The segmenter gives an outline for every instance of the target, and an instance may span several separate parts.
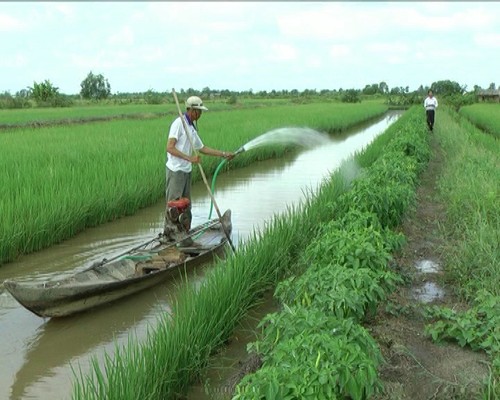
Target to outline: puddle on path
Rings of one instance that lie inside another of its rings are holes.
[[[422,273],[435,273],[439,272],[440,268],[439,269],[439,264],[431,260],[420,260],[415,263],[415,267]]]
[[[415,288],[413,291],[413,295],[414,295],[416,299],[424,303],[429,303],[435,300],[443,298],[445,294],[444,290],[437,285],[436,283],[432,282],[427,282],[419,288]]]

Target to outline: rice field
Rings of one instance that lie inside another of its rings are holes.
[[[453,246],[448,252],[449,273],[459,284],[459,294],[470,302],[480,290],[486,290],[500,297],[500,272],[498,268],[500,264],[500,201],[500,145],[498,139],[481,131],[463,118],[452,119],[449,114],[444,114],[443,123],[447,125],[442,141],[446,154],[448,167],[439,182],[440,193],[444,202],[448,205],[447,216],[449,222],[446,230],[448,241],[453,237]],[[486,107],[490,111],[494,108]]]
[[[27,124],[39,122],[68,121],[73,120],[92,119],[107,118],[123,116],[144,115],[173,113],[177,110],[175,104],[146,105],[134,104],[127,104],[123,105],[111,105],[107,106],[97,105],[82,106],[78,107],[54,108],[40,108],[26,109],[0,110],[0,125],[6,125],[10,126]]]
[[[460,115],[464,116],[479,128],[491,134],[497,138],[500,138],[500,104],[496,103],[479,103],[463,107],[459,110]]]
[[[164,197],[166,146],[169,125],[175,116],[142,120],[121,120],[66,126],[7,130],[0,133],[0,169],[3,175],[0,190],[0,264],[13,260],[19,255],[36,251],[70,237],[85,229],[135,212],[140,208],[156,203]],[[384,113],[387,108],[382,104],[368,103],[355,105],[337,104],[307,104],[236,110],[229,112],[205,113],[199,123],[200,134],[207,146],[234,151],[250,140],[272,129],[284,126],[306,126],[326,132],[336,132]],[[291,146],[272,146],[250,154],[243,153],[225,167],[236,168],[260,159],[278,156],[291,149]],[[220,160],[213,157],[204,157],[202,166],[208,176],[214,172]],[[201,179],[198,169],[193,169],[194,181]]]

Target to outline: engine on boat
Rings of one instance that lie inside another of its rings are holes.
[[[182,231],[188,231],[190,228],[192,217],[190,209],[190,200],[187,198],[181,198],[173,200],[167,202],[167,214],[170,221],[175,224],[178,229]]]

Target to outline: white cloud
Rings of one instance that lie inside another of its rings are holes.
[[[330,46],[329,50],[329,54],[332,58],[337,59],[351,57],[352,53],[350,46],[342,44],[338,44],[340,45],[334,45]]]
[[[356,11],[349,10],[349,6],[342,3],[320,3],[323,4],[314,10],[306,11],[300,10],[295,12],[291,11],[277,17],[277,23],[281,33],[285,36],[294,37],[298,37],[304,40],[326,41],[339,40],[350,40],[363,37],[370,32],[373,34],[383,25],[383,21],[373,17],[369,11],[362,8],[356,8]]]
[[[107,40],[107,44],[114,46],[130,46],[134,44],[134,33],[131,27],[127,26],[123,26],[118,32],[112,34]]]
[[[293,46],[288,44],[280,43],[275,43],[270,45],[271,50],[270,54],[269,59],[273,61],[293,61],[297,59],[298,55],[297,49]]]
[[[18,68],[25,67],[28,63],[27,59],[25,55],[21,53],[16,53],[16,54],[9,56],[5,56],[0,58],[0,68]]]
[[[21,20],[10,15],[4,14],[0,14],[0,32],[12,32],[21,31],[26,27],[26,23]]]
[[[85,54],[75,53],[70,56],[71,63],[76,67],[86,70],[93,70],[93,71],[106,69],[109,70],[117,67],[118,69],[131,67],[135,65],[135,60],[132,59],[133,55],[127,51],[116,51],[101,51],[96,54]]]
[[[417,29],[423,32],[439,32],[462,31],[465,29],[476,29],[491,25],[495,19],[488,10],[473,3],[463,3],[458,6],[452,2],[437,4],[428,4],[410,3],[402,5],[394,5],[394,8],[385,11],[394,18],[395,23],[405,30]]]
[[[474,43],[480,47],[500,49],[500,34],[494,33],[480,33],[475,35],[474,36]]]
[[[371,59],[376,58],[383,62],[386,62],[390,64],[399,64],[403,63],[408,60],[409,46],[403,43],[399,42],[392,43],[373,43],[366,46],[369,53],[373,53]]]

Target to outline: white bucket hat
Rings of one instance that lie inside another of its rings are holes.
[[[200,97],[196,96],[190,96],[186,101],[186,107],[188,108],[192,108],[201,110],[208,111],[208,108],[205,107]]]

